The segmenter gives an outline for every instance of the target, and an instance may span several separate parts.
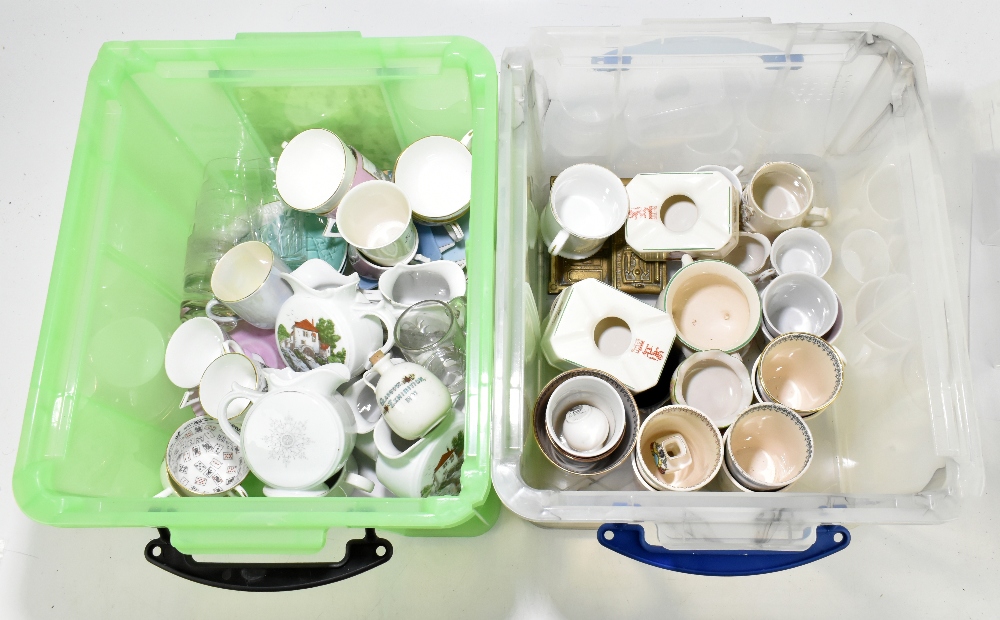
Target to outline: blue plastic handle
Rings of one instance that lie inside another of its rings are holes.
[[[828,556],[847,547],[850,541],[850,532],[842,525],[821,525],[816,528],[816,539],[813,545],[803,551],[719,550],[672,550],[648,544],[645,540],[642,526],[637,524],[609,523],[601,526],[597,534],[598,540],[604,547],[638,561],[664,569],[690,574],[713,576],[740,576],[764,574],[798,567]]]

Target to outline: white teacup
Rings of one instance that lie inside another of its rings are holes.
[[[761,272],[767,263],[773,247],[767,237],[759,233],[741,232],[736,247],[724,257],[724,261],[735,266],[746,275],[755,275]]]
[[[843,305],[838,296],[837,300],[838,304],[836,317],[830,330],[820,337],[832,344],[838,339],[843,330],[845,322],[845,315]],[[779,334],[772,333],[767,321],[762,321],[760,333],[766,342],[773,341]]]
[[[763,398],[785,406],[802,415],[810,415],[823,410],[832,404],[842,389],[844,378],[844,362],[837,350],[821,338],[805,333],[793,333],[779,336],[766,346],[760,356],[756,372]]]
[[[745,366],[737,357],[715,350],[710,350],[693,354],[682,362],[676,370],[671,381],[671,395],[675,404],[690,406],[706,414],[720,429],[729,426],[739,413],[751,404],[753,397],[751,377]]]
[[[228,353],[217,358],[206,369],[200,381],[199,394],[200,403],[207,415],[217,418],[220,414],[220,405],[235,384],[250,390],[263,390],[266,384],[261,364],[248,356],[238,353]],[[236,419],[250,407],[250,400],[238,399],[228,403],[226,414],[227,419]]]
[[[213,272],[211,280],[212,291],[216,298],[206,305],[206,313],[215,320],[225,321],[228,317],[217,317],[211,310],[218,303],[223,303],[239,316],[254,326],[265,329],[273,329],[278,311],[283,303],[292,295],[292,290],[279,276],[290,271],[266,244],[256,241],[248,241],[233,247],[220,259]]]
[[[598,165],[585,163],[571,166],[559,174],[552,187],[549,203],[542,213],[540,225],[542,237],[550,254],[577,260],[590,257],[600,249],[606,239],[619,230],[627,219],[629,208],[628,195],[620,178],[609,170]]]
[[[691,407],[682,405],[670,405],[651,413],[640,426],[636,443],[636,463],[643,479],[651,486],[659,490],[692,491],[702,488],[714,478],[723,462],[722,437],[714,422],[703,413]],[[682,456],[680,447],[675,435],[680,435],[688,457]],[[676,453],[671,456],[667,451],[673,446]]]
[[[616,389],[606,381],[596,376],[582,375],[566,379],[552,392],[546,407],[546,432],[555,447],[569,457],[581,461],[599,460],[616,448],[624,433],[626,412],[621,397]]]
[[[246,492],[240,485],[249,472],[242,453],[224,434],[215,420],[205,417],[199,417],[187,421],[175,431],[168,443],[162,468],[167,478],[167,487],[155,497],[174,495],[185,497],[235,495],[246,497]]]
[[[761,303],[756,289],[747,276],[734,266],[718,260],[704,260],[692,262],[687,259],[684,266],[675,273],[658,299],[657,307],[671,316],[677,331],[677,337],[685,347],[693,351],[717,349],[727,353],[737,352],[749,344],[758,330],[761,318]]]
[[[830,331],[837,317],[839,303],[837,295],[831,286],[820,277],[805,273],[789,273],[776,278],[768,284],[761,296],[764,319],[771,334],[778,335],[795,332],[804,332],[820,336]]]
[[[212,362],[222,355],[233,352],[242,353],[242,348],[223,331],[216,322],[206,317],[194,317],[183,323],[172,334],[166,348],[164,367],[169,380],[179,387],[187,389],[197,387],[205,371]]]
[[[778,235],[771,246],[771,264],[778,275],[801,272],[823,277],[827,272],[832,264],[832,250],[826,239],[819,233],[808,228],[796,227],[787,230]]]
[[[330,131],[318,128],[306,130],[297,135],[285,145],[276,165],[275,176],[276,189],[284,202],[293,209],[333,217],[339,203],[351,188],[361,183],[384,178],[376,166]]]
[[[397,184],[409,200],[415,219],[430,224],[441,224],[455,221],[468,211],[471,197],[472,159],[467,140],[471,140],[471,132],[461,141],[443,136],[428,136],[409,145],[397,159],[394,170],[393,182]]]
[[[744,211],[743,220],[747,229],[772,237],[785,230],[800,226],[820,226],[828,224],[828,209],[813,207],[814,191],[813,181],[807,172],[798,165],[787,162],[769,162],[759,168],[744,189],[743,194]]]
[[[810,430],[801,417],[793,411],[779,404],[771,403],[760,403],[747,408],[727,430],[724,440],[726,465],[735,482],[749,490],[758,491],[774,491],[785,487],[797,480],[805,473],[813,457],[813,440]]]
[[[406,196],[398,186],[388,181],[372,181],[355,186],[341,200],[336,216],[337,233],[327,232],[327,236],[342,237],[362,254],[376,264],[389,267],[410,262],[417,253],[418,237],[412,218],[412,211]]]

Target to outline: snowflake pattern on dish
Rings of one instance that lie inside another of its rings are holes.
[[[270,458],[280,461],[286,466],[293,460],[306,459],[305,449],[313,441],[306,432],[307,425],[305,421],[297,421],[286,415],[283,419],[279,420],[274,419],[270,420],[270,428],[268,434],[264,436],[262,443],[268,448]]]

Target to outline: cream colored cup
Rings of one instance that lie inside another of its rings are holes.
[[[759,168],[743,190],[743,222],[748,230],[760,233],[772,238],[785,230],[801,226],[822,226],[827,224],[829,219],[828,209],[813,207],[814,185],[808,173],[798,165],[788,162],[769,162]]]
[[[754,491],[774,491],[785,487],[800,478],[808,468],[813,458],[813,438],[808,427],[800,416],[788,408],[775,403],[760,403],[747,408],[736,420],[727,431],[724,439],[725,451],[725,464],[737,484]]]
[[[693,491],[701,488],[710,482],[718,472],[723,460],[722,437],[714,422],[698,410],[682,405],[671,405],[657,410],[650,414],[640,426],[636,443],[636,464],[642,478],[651,486],[659,490],[682,491]],[[664,447],[664,443],[676,444],[676,441],[665,441],[673,435],[681,435],[691,460],[686,466],[677,468],[662,466],[658,466],[658,459],[663,459],[659,449]]]
[[[823,410],[832,404],[842,389],[844,378],[844,361],[835,348],[823,339],[808,333],[791,333],[778,336],[766,346],[760,356],[757,371],[757,378],[766,398],[791,409],[799,414],[808,416]]]
[[[672,317],[681,344],[694,352],[715,349],[728,353],[737,352],[750,342],[759,329],[761,318],[761,301],[754,284],[736,267],[720,260],[703,260],[692,262],[687,258],[683,267],[675,273],[658,299],[657,307]]]

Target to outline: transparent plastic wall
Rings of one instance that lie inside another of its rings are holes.
[[[924,74],[918,48],[906,34],[888,25],[773,25],[765,21],[650,23],[638,27],[534,31],[528,47],[508,50],[501,65],[498,248],[505,248],[498,277],[493,480],[501,499],[516,513],[539,524],[591,527],[606,521],[658,522],[661,536],[723,539],[730,535],[768,540],[778,537],[797,538],[823,522],[935,522],[954,516],[962,494],[981,489],[981,456],[970,402],[968,354],[942,189],[927,116]],[[549,258],[538,238],[537,213],[546,206],[550,178],[571,164],[588,161],[606,166],[624,178],[643,172],[686,171],[705,164],[742,165],[744,182],[763,162],[796,161],[815,178],[817,204],[831,209],[831,224],[820,230],[834,248],[835,263],[826,277],[843,301],[846,327],[837,343],[847,359],[845,388],[833,407],[808,421],[817,443],[815,460],[805,476],[784,492],[768,494],[650,492],[643,490],[627,465],[597,478],[561,473],[541,455],[531,431],[532,408],[542,386],[556,373],[539,353],[538,335],[552,299],[547,290]]]

